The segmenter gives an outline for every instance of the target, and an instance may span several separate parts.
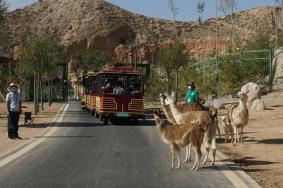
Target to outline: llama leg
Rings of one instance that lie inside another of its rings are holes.
[[[240,130],[240,139],[242,145],[243,143],[243,127],[241,127]]]
[[[180,158],[180,150],[181,149],[177,150],[177,158],[178,162],[177,169],[179,169],[181,165]]]
[[[209,153],[209,149],[211,148],[207,147],[206,148],[206,154],[204,159],[202,163],[202,166],[203,164],[204,166],[207,161]]]
[[[234,130],[231,126],[230,129],[230,133],[231,143],[233,143],[234,135]]]
[[[216,124],[216,128],[218,133],[219,138],[221,138],[221,132],[220,132],[220,129],[218,124],[218,119]],[[217,119],[217,118],[216,118]]]
[[[201,153],[201,146],[195,146],[194,148],[196,155],[195,163],[193,167],[190,169],[194,170],[198,170],[200,165],[200,159],[202,154]]]
[[[175,149],[173,145],[170,146],[171,154],[171,170],[175,169],[174,168],[175,154],[175,150],[173,149]]]
[[[234,127],[234,142],[232,143],[236,144],[237,140],[237,129],[238,128]]]
[[[225,143],[227,143],[228,135],[227,131],[225,131]]]
[[[211,165],[214,165],[215,161],[216,151],[216,139],[215,137],[212,141],[212,148],[213,154],[212,152],[213,157],[212,155],[212,160]]]
[[[186,162],[191,161],[191,149],[192,145],[193,144],[189,143],[188,148],[188,157],[186,161]]]
[[[240,142],[239,129],[238,127],[237,130],[237,142]]]
[[[185,161],[183,162],[188,163],[189,159],[189,151],[190,149],[188,144],[185,148],[186,150],[186,154]]]

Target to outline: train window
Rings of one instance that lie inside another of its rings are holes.
[[[101,74],[101,91],[105,93],[129,95],[142,95],[143,93],[143,87],[142,76],[138,75],[134,75],[128,74],[129,75],[115,74]],[[116,91],[118,90],[119,92]]]

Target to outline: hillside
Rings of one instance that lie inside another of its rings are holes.
[[[178,34],[182,37],[185,45],[193,56],[208,56],[215,53],[216,29],[218,32],[218,41],[217,48],[221,51],[226,50],[231,41],[231,20],[230,16],[222,17],[218,19],[210,19],[200,24],[196,22],[174,22],[166,20],[151,18],[129,12],[121,8],[102,0],[41,0],[25,8],[11,12],[6,15],[6,25],[12,37],[14,46],[19,46],[21,39],[25,34],[31,37],[35,37],[46,31],[48,27],[52,26],[57,29],[62,43],[67,47],[70,54],[76,51],[88,48],[91,49],[100,49],[112,54],[121,41],[133,41],[137,35],[145,36],[145,41],[160,41],[161,43],[169,40],[174,35],[173,31],[174,27],[178,30]],[[272,35],[274,24],[274,10],[269,7],[264,8],[254,9],[241,12],[234,15],[234,33],[242,40],[248,40],[251,35],[259,30],[263,30],[268,32]]]

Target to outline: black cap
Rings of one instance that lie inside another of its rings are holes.
[[[190,80],[189,79],[188,86],[196,87],[195,86],[194,81]]]

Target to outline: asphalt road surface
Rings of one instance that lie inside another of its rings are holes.
[[[90,116],[87,112],[80,109],[79,103],[71,101],[69,107],[64,117],[63,121],[54,135],[49,137],[30,151],[12,162],[0,168],[0,188],[35,188],[48,187],[57,188],[72,187],[77,188],[81,187],[98,188],[147,188],[151,187],[156,188],[191,188],[195,187],[199,188],[204,187],[233,187],[232,183],[216,167],[204,166],[196,173],[190,169],[194,162],[186,163],[182,162],[181,169],[170,171],[171,164],[169,147],[162,142],[153,121],[145,121],[141,120],[139,126],[127,125],[114,125],[102,126],[98,119]],[[184,153],[182,153],[182,160],[184,160]]]

